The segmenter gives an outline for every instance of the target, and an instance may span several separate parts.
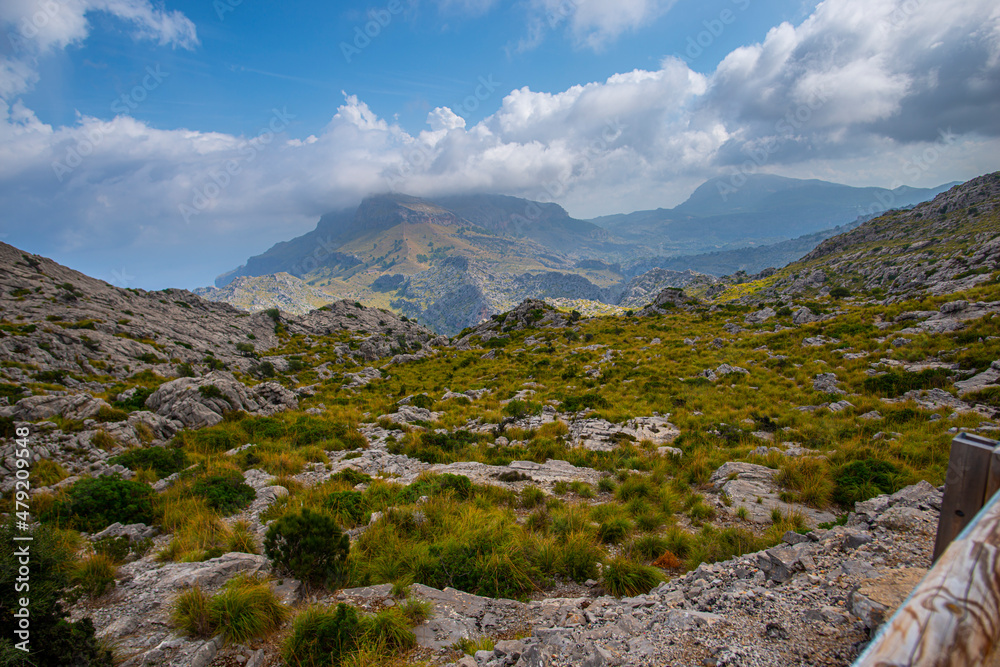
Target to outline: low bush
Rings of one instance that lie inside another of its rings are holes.
[[[113,559],[106,554],[96,553],[86,557],[75,566],[71,578],[72,582],[78,586],[82,593],[91,598],[98,598],[115,586],[115,576],[117,568]]]
[[[281,652],[284,662],[291,667],[337,667],[356,648],[358,636],[359,620],[356,610],[347,604],[341,603],[333,609],[317,606],[310,606],[298,614],[293,621],[291,632],[282,645]]]
[[[331,480],[341,481],[346,482],[354,486],[358,484],[366,484],[371,482],[372,478],[371,476],[361,472],[352,468],[346,468],[331,476]]]
[[[137,523],[152,524],[155,518],[153,500],[155,493],[148,485],[122,479],[117,476],[82,479],[72,485],[65,499],[55,502],[52,508],[43,516],[43,520],[89,532],[96,532],[115,522],[124,524]]]
[[[286,570],[295,577],[311,585],[328,585],[338,582],[342,579],[350,545],[349,539],[331,516],[314,512],[304,507],[300,512],[286,514],[274,522],[267,531],[264,542],[265,553],[277,567]]]
[[[644,565],[624,556],[619,556],[606,563],[603,569],[601,581],[602,585],[608,593],[616,597],[633,596],[643,593],[648,593],[663,580],[661,573],[654,567]]]
[[[134,471],[143,468],[150,468],[156,472],[158,478],[165,477],[185,469],[189,464],[189,460],[184,450],[176,447],[149,447],[140,449],[134,449],[112,458],[110,462],[114,464],[119,464]]]
[[[845,508],[853,508],[854,503],[867,500],[878,495],[897,491],[906,485],[906,476],[900,468],[890,462],[877,459],[865,459],[852,461],[841,466],[834,472],[834,487],[833,500]]]
[[[198,479],[192,488],[193,493],[204,498],[210,507],[214,509],[224,516],[232,514],[247,507],[256,496],[255,490],[245,482],[243,476],[234,472],[226,475],[215,475]]]
[[[578,412],[585,409],[591,409],[606,408],[611,405],[606,398],[597,393],[589,393],[581,395],[575,396],[570,396],[563,399],[561,407],[564,412]]]
[[[242,642],[277,629],[287,616],[287,610],[278,598],[267,581],[244,576],[238,576],[226,583],[222,590],[210,597],[196,586],[181,593],[175,601],[171,615],[171,622],[188,636],[207,637],[221,632],[227,641]]]
[[[434,400],[426,394],[417,394],[410,399],[410,404],[418,408],[430,410],[434,403]]]
[[[946,369],[937,368],[916,372],[892,371],[879,375],[866,378],[863,384],[865,392],[882,397],[894,398],[899,397],[909,391],[914,390],[937,388],[947,388],[951,384],[948,378],[953,372]]]
[[[367,503],[363,493],[355,491],[339,491],[330,493],[323,502],[324,508],[330,512],[341,526],[351,528],[365,522],[368,515]]]

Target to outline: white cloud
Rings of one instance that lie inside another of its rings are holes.
[[[147,0],[4,0],[0,5],[0,23],[5,23],[12,40],[16,40],[15,48],[33,54],[43,54],[54,49],[62,49],[71,44],[83,41],[89,33],[89,24],[86,15],[93,12],[105,12],[129,24],[136,38],[156,41],[160,44],[190,49],[198,44],[195,25],[179,11],[167,11],[156,8]]]
[[[576,46],[588,48],[599,51],[622,34],[639,28],[653,21],[669,9],[675,0],[617,0],[613,2],[606,0],[530,0],[528,12],[528,34],[511,47],[513,51],[523,52],[534,48],[539,45],[548,31],[565,28]]]
[[[285,136],[281,114],[259,118],[262,132],[246,137],[182,130],[160,130],[124,115],[108,121],[83,116],[69,127],[49,127],[16,99],[0,105],[0,204],[9,241],[32,240],[32,250],[79,257],[95,273],[126,268],[143,285],[149,270],[160,276],[187,276],[183,284],[201,284],[273,243],[306,231],[324,211],[356,204],[364,195],[392,189],[422,196],[480,190],[562,202],[576,215],[587,216],[675,204],[705,178],[743,168],[859,184],[928,186],[1000,168],[1000,14],[987,1],[971,0],[956,6],[943,0],[923,0],[916,13],[888,0],[825,0],[803,24],[777,26],[761,43],[734,50],[710,77],[693,72],[680,59],[666,58],[656,71],[636,70],[552,93],[520,88],[508,92],[494,113],[471,127],[453,110],[442,106],[428,113],[426,130],[414,133],[376,115],[361,99],[348,93],[324,130],[301,140]],[[29,74],[13,72],[0,78],[10,90],[31,85]],[[938,131],[951,127],[959,138],[943,145]]]

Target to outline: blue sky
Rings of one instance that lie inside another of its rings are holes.
[[[116,284],[134,287],[199,286],[281,240],[303,233],[327,210],[356,205],[367,194],[391,190],[426,196],[464,192],[498,192],[559,203],[578,218],[678,204],[706,178],[759,172],[883,187],[930,186],[1000,169],[1000,11],[988,0],[827,0],[817,3],[782,0],[517,0],[389,0],[373,3],[105,0],[0,0],[0,116],[0,230],[3,240]]]
[[[134,39],[123,21],[95,11],[89,38],[44,60],[38,85],[23,99],[43,122],[54,125],[72,125],[78,112],[109,120],[114,116],[110,101],[133,87],[148,65],[159,65],[170,81],[130,114],[161,129],[187,128],[204,132],[252,133],[275,107],[286,107],[297,116],[287,134],[301,138],[320,132],[344,100],[343,90],[362,99],[379,117],[398,120],[412,134],[425,128],[428,111],[444,105],[460,112],[471,125],[497,110],[505,93],[527,85],[533,91],[557,93],[580,83],[604,80],[618,72],[657,68],[663,57],[676,53],[689,58],[693,70],[709,74],[724,56],[737,46],[762,40],[773,25],[803,19],[813,6],[792,0],[766,2],[719,0],[679,3],[618,38],[603,38],[600,47],[592,48],[575,36],[567,20],[573,0],[565,0],[541,16],[546,33],[535,47],[518,49],[519,42],[529,38],[531,13],[523,3],[483,3],[488,8],[398,1],[389,12],[389,2],[279,3],[204,1],[167,3],[166,8],[181,12],[195,24],[199,44],[190,51]],[[500,83],[488,99],[465,104],[482,77]],[[376,34],[365,47],[357,32],[370,25],[381,17]],[[731,23],[723,24],[719,17],[724,10],[732,13]],[[706,47],[689,43],[700,36]]]

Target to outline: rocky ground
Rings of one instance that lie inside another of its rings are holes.
[[[411,656],[437,664],[496,667],[556,665],[685,665],[696,666],[847,665],[929,568],[942,492],[923,483],[858,504],[844,526],[787,534],[782,545],[675,576],[645,595],[622,599],[605,596],[597,584],[577,590],[573,597],[543,597],[530,603],[484,598],[454,590],[412,585],[410,595],[433,603],[432,618],[415,628],[419,648]],[[117,587],[102,599],[74,608],[74,617],[91,616],[100,635],[114,640],[127,665],[192,666],[247,664],[257,667],[281,664],[275,646],[265,639],[249,645],[224,645],[221,640],[193,641],[176,635],[167,623],[171,598],[193,584],[211,593],[237,573],[266,573],[270,567],[264,556],[232,553],[205,562],[157,564],[153,551],[119,569]],[[388,584],[319,594],[307,592],[298,582],[282,578],[274,584],[277,594],[289,606],[347,601],[368,612],[398,603]],[[242,515],[253,520],[277,495],[268,476],[248,471],[246,480],[254,484],[263,503],[256,503]],[[460,640],[485,635],[497,640],[494,649],[462,657],[455,647]],[[145,537],[152,531],[141,525],[112,527],[100,534]],[[153,547],[166,545],[169,536],[156,536]]]

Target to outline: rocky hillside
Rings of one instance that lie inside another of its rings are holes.
[[[329,293],[313,288],[300,279],[284,272],[255,277],[238,277],[221,288],[208,287],[194,289],[194,293],[206,300],[227,303],[245,311],[254,312],[275,308],[294,315],[302,315],[330,303],[333,299]]]
[[[756,276],[684,276],[686,285],[659,290],[646,308],[593,317],[528,298],[447,340],[404,317],[343,299],[298,317],[275,309],[252,314],[181,291],[121,290],[8,246],[0,246],[0,373],[0,560],[12,562],[13,534],[33,535],[31,626],[54,639],[33,645],[37,664],[279,667],[336,658],[346,664],[506,667],[656,665],[755,667],[848,666],[928,568],[951,441],[961,431],[1000,436],[1000,269],[987,251],[997,239],[994,176],[946,193],[922,212],[891,213],[831,241],[806,262]],[[877,281],[879,256],[923,271],[921,281]],[[11,618],[14,569],[0,567],[0,618]],[[416,273],[378,285],[400,299]],[[450,260],[432,266],[462,273],[481,269]],[[16,488],[18,469],[29,470],[29,497]],[[601,272],[611,265],[585,263],[579,270]],[[234,618],[232,609],[245,609],[253,624]],[[9,637],[0,637],[0,655],[12,650]],[[959,271],[961,255],[980,263]]]
[[[778,301],[830,294],[834,289],[841,297],[853,294],[866,294],[874,298],[894,302],[922,294],[950,294],[991,281],[991,275],[1000,265],[1000,171],[982,176],[952,188],[929,201],[907,210],[893,210],[825,241],[800,260],[778,270],[771,268],[752,276],[742,271],[710,283],[702,281],[692,288],[692,293],[723,301],[737,300],[742,303],[756,303],[767,300]]]
[[[45,258],[23,253],[9,245],[0,244],[0,290],[3,296],[0,306],[0,359],[4,363],[0,373],[6,382],[23,387],[34,385],[97,390],[146,370],[165,378],[223,368],[260,376],[261,354],[296,338],[307,344],[316,337],[339,337],[338,356],[345,359],[372,360],[410,351],[435,339],[435,334],[386,310],[368,309],[352,302],[339,302],[297,317],[277,310],[249,314],[224,303],[213,303],[184,290],[148,291],[118,288],[88,277]],[[270,364],[284,365],[284,359],[275,359]]]

